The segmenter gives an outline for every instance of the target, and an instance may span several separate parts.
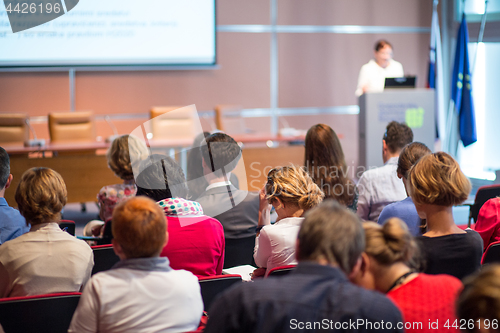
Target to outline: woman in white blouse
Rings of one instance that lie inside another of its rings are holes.
[[[267,183],[260,192],[259,232],[256,238],[254,253],[255,262],[260,268],[254,272],[254,276],[261,276],[273,268],[284,265],[296,264],[295,253],[295,246],[297,237],[305,212],[322,202],[324,195],[322,191],[302,168],[293,166],[288,166],[282,168],[272,169],[268,174]],[[270,225],[270,212],[273,205],[278,216],[276,223]]]

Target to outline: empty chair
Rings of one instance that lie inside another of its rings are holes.
[[[0,322],[5,333],[58,333],[67,332],[73,315],[78,304],[81,293],[76,292],[72,293],[58,293],[32,296],[8,298],[0,299]]]
[[[22,145],[29,140],[29,134],[28,127],[26,122],[28,118],[26,114],[20,113],[0,113],[0,146],[17,145]]]
[[[225,290],[234,284],[242,281],[241,275],[231,274],[227,275],[218,275],[207,277],[200,277],[199,280],[204,306],[205,311],[209,310],[210,306],[215,299],[217,295]]]
[[[223,131],[229,135],[233,135],[244,134],[247,132],[244,119],[241,115],[242,110],[241,106],[229,105],[217,105],[215,108],[215,120],[217,129]]]
[[[484,253],[481,262],[482,265],[492,263],[500,263],[500,241],[498,241],[490,244]]]
[[[94,257],[94,264],[91,275],[93,275],[99,272],[108,270],[112,268],[120,259],[115,253],[112,245],[99,245],[95,246],[92,246]]]
[[[51,143],[80,142],[93,142],[96,140],[95,123],[93,117],[93,113],[90,111],[80,111],[76,112],[53,112],[48,115],[49,131]]]
[[[250,237],[240,238],[225,238],[225,249],[224,268],[229,268],[242,265],[249,265],[256,266],[253,257],[253,253],[255,245],[255,236]]]
[[[197,135],[202,132],[198,120],[196,110],[194,106],[181,107],[177,106],[157,106],[150,109],[151,129],[154,139],[178,139],[176,140],[187,139],[192,140]]]
[[[281,276],[289,274],[291,271],[295,269],[297,265],[284,265],[282,266],[276,267],[270,270],[267,276],[267,277],[272,276]]]

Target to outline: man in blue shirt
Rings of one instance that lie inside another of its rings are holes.
[[[0,245],[7,241],[15,238],[29,231],[29,226],[27,226],[25,219],[19,212],[19,211],[9,206],[4,197],[5,191],[11,184],[13,177],[10,173],[10,160],[8,155],[4,148],[0,147]]]

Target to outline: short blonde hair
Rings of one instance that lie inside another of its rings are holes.
[[[405,223],[398,218],[390,218],[382,225],[372,222],[364,222],[363,227],[365,232],[366,242],[365,253],[374,258],[378,263],[388,266],[398,262],[403,262],[407,264],[411,261],[418,252],[418,248],[415,240],[409,232]]]
[[[167,222],[163,211],[156,202],[146,197],[141,196],[134,197],[121,203],[114,209],[112,217],[112,232],[115,240],[121,247],[127,258],[144,258],[158,256],[165,245],[166,239]]]
[[[271,203],[278,198],[286,204],[288,203],[297,206],[305,211],[306,211],[316,206],[323,201],[324,195],[323,191],[318,186],[302,168],[294,166],[286,166],[284,167],[270,170],[268,174],[268,179],[266,185],[266,197],[269,203]]]
[[[147,155],[147,148],[141,140],[131,135],[123,135],[113,140],[113,141],[106,155],[109,167],[118,177],[124,180],[130,180],[134,179],[133,169],[138,167],[140,163]]]
[[[26,221],[32,225],[49,222],[59,222],[61,217],[60,213],[67,202],[67,189],[64,181],[60,174],[50,168],[32,168],[28,170],[23,174],[16,190],[15,197],[20,213],[25,217]]]
[[[422,157],[409,171],[410,190],[410,194],[414,202],[418,204],[430,204],[444,206],[451,206],[459,204],[466,200],[471,190],[471,183],[461,170],[459,165],[449,154],[442,152],[436,152]]]
[[[475,323],[474,327],[477,327],[477,320],[481,319],[480,323],[484,328],[486,318],[489,322],[490,328],[493,320],[500,321],[500,264],[492,264],[486,266],[480,271],[474,275],[467,278],[464,282],[464,288],[458,298],[457,303],[457,315],[459,319],[471,320]],[[466,326],[466,331],[471,332],[478,331]]]

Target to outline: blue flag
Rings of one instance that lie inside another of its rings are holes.
[[[467,146],[477,141],[476,125],[473,101],[472,97],[471,76],[469,64],[468,47],[468,30],[465,15],[463,13],[462,21],[458,32],[455,58],[452,77],[452,87],[451,98],[453,101],[459,117],[459,128],[460,136],[464,146]]]

